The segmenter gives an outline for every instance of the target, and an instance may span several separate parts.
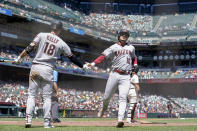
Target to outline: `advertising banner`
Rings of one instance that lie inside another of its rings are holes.
[[[12,11],[7,9],[1,8],[0,9],[0,13],[5,15],[12,16]]]

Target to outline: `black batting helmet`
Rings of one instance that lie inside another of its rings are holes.
[[[128,30],[121,30],[120,32],[119,30],[118,37],[119,40],[120,36],[127,36],[125,37],[129,38],[130,34]]]
[[[59,30],[63,29],[63,25],[61,21],[56,21],[52,23],[51,26],[51,30]]]

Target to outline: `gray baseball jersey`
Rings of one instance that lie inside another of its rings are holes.
[[[35,58],[33,59],[33,63],[37,63],[50,66],[53,67],[55,66],[55,63],[57,59],[60,55],[62,52],[66,56],[72,55],[71,51],[69,47],[62,39],[55,35],[51,33],[40,33],[34,38],[33,42],[36,43],[37,43],[37,52]]]
[[[122,46],[116,43],[116,44],[113,45],[106,49],[102,54],[106,56],[108,59],[108,57],[112,57],[113,61],[112,59],[112,69],[116,69],[126,71],[131,71],[132,67],[132,58],[136,57],[135,56],[135,48],[129,43],[124,46]]]
[[[103,108],[104,112],[107,108],[109,103],[109,100],[114,92],[117,88],[118,86],[119,94],[119,106],[118,117],[118,121],[122,121],[123,120],[126,108],[127,101],[127,97],[131,83],[130,82],[130,75],[128,74],[121,74],[117,72],[112,71],[109,76],[106,87],[103,100]],[[117,43],[104,50],[104,51],[102,54],[107,58],[112,57],[112,70],[117,69],[115,70],[120,70],[128,72],[132,70],[132,58],[136,57],[135,56],[135,48],[130,44],[129,43],[124,46],[122,46]]]
[[[44,126],[46,126],[50,125],[51,113],[51,98],[53,82],[53,72],[56,60],[60,55],[62,52],[66,56],[72,55],[70,48],[68,46],[62,39],[55,35],[51,33],[39,33],[34,39],[32,43],[30,44],[36,44],[37,50],[35,58],[33,60],[33,64],[31,68],[28,92],[27,106],[26,113],[26,117],[27,123],[31,123],[32,119],[32,112],[35,106],[35,100],[36,92],[38,88],[42,88],[43,92],[43,100],[44,122]]]

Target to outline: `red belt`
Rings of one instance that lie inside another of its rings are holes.
[[[115,69],[113,71],[118,73],[121,74],[127,74],[127,75],[131,73],[128,72],[123,70],[119,70]]]

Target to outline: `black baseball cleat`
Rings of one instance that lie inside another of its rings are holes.
[[[55,123],[59,123],[62,122],[58,119],[53,119],[52,122]]]
[[[131,123],[136,123],[139,122],[133,119],[131,119]]]
[[[119,121],[116,127],[119,128],[123,128],[124,126],[124,122],[120,121],[120,123]]]
[[[26,123],[25,126],[25,128],[31,128],[31,124],[30,123]]]

